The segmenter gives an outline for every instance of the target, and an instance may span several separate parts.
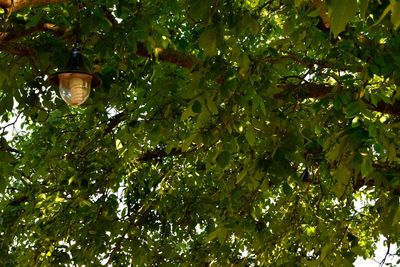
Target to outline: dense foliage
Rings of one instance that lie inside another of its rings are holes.
[[[113,266],[351,266],[357,257],[372,258],[379,235],[384,235],[389,243],[400,245],[400,138],[400,92],[397,87],[400,83],[400,2],[393,0],[370,1],[366,0],[114,0],[83,1],[41,0],[33,1],[2,1],[0,35],[0,218],[0,266],[96,266],[107,263]],[[57,88],[50,87],[48,76],[65,64],[76,38],[78,18],[80,22],[79,34],[83,51],[103,82],[101,87],[94,89],[84,107],[70,108],[58,96]]]

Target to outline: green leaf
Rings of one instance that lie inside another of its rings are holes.
[[[190,6],[189,10],[191,18],[192,18],[195,20],[207,20],[210,14],[210,8],[212,5],[212,1],[210,0],[193,0],[191,1],[190,2]]]
[[[360,12],[361,18],[365,19],[366,17],[366,12],[367,14],[369,0],[359,0],[360,10]]]
[[[372,162],[370,158],[364,157],[361,166],[361,173],[363,178],[364,178],[368,176],[372,173],[374,169],[372,165]]]
[[[394,162],[397,158],[396,145],[392,144],[390,144],[388,148],[386,148],[387,150],[389,162]]]
[[[190,147],[194,139],[197,137],[197,133],[195,133],[191,135],[186,138],[183,142],[181,146],[182,151],[187,151]]]
[[[255,133],[254,129],[250,126],[248,128],[247,126],[245,133],[245,137],[250,146],[254,146],[255,144]]]
[[[38,24],[42,17],[42,15],[43,14],[39,13],[34,14],[36,15],[30,16],[28,21],[25,25],[26,30],[27,29],[35,26]]]
[[[379,19],[374,25],[375,26],[381,22],[387,15],[390,11],[392,12],[391,19],[391,20],[396,30],[400,25],[400,2],[399,2],[395,0],[391,0],[389,5],[387,6]]]
[[[279,87],[275,85],[270,85],[266,90],[266,95],[270,97],[272,97],[282,92],[283,92],[283,88],[281,87]]]
[[[305,0],[295,0],[295,7],[298,7],[296,8],[300,7],[300,6],[303,2]]]
[[[257,34],[259,30],[260,26],[258,21],[250,15],[248,14],[247,14],[243,17],[242,22],[241,29],[244,30],[248,28],[249,28],[252,34]]]
[[[346,118],[352,118],[359,115],[365,110],[365,107],[361,102],[357,101],[349,104],[346,109]]]
[[[184,121],[188,119],[189,117],[193,117],[196,116],[196,113],[193,112],[192,105],[189,105],[182,114],[181,116],[181,120]]]
[[[1,73],[0,71],[0,88],[4,87],[3,86],[4,81],[7,79],[7,73],[6,71],[2,71]]]
[[[11,112],[13,108],[13,98],[11,94],[6,94],[0,102],[0,114],[4,114],[6,111],[10,111]]]
[[[333,0],[332,2],[331,9],[330,24],[331,30],[334,35],[335,38],[344,30],[346,26],[353,18],[356,14],[358,10],[357,0]]]
[[[0,194],[3,194],[5,190],[7,185],[7,181],[4,176],[3,176],[1,172],[0,173]]]
[[[374,26],[378,25],[386,16],[392,9],[392,4],[389,4],[385,9],[378,21],[372,26]]]
[[[200,102],[201,101],[195,100],[193,104],[192,105],[192,111],[195,113],[200,113],[202,109],[202,106]]]
[[[392,233],[397,232],[400,230],[399,224],[400,214],[400,208],[399,197],[397,196],[390,196],[386,203],[385,202],[385,207],[386,207],[383,214],[381,215],[383,220],[383,225],[384,229],[383,234],[388,235]]]
[[[238,184],[245,178],[247,174],[247,170],[244,170],[242,171],[237,175],[236,184]]]
[[[287,183],[285,183],[287,182],[283,183],[282,187],[283,191],[287,196],[291,196],[293,194],[293,190],[291,186]]]
[[[347,167],[341,165],[335,170],[334,175],[333,175],[336,180],[335,186],[332,189],[332,190],[335,194],[337,198],[341,198],[345,192],[345,191],[347,187],[350,183],[351,174],[350,170],[346,168]]]
[[[75,176],[71,176],[68,181],[68,185],[71,185],[75,180]]]
[[[226,228],[218,228],[219,230],[217,233],[218,241],[221,245],[225,242],[226,238],[228,232]]]
[[[393,24],[396,30],[397,30],[400,25],[400,2],[391,0],[391,10],[392,12],[391,17],[391,21]]]
[[[218,157],[217,161],[218,165],[222,168],[225,168],[230,162],[231,158],[231,154],[227,151],[223,151],[223,153],[222,151]]]
[[[239,65],[240,69],[239,73],[242,75],[245,75],[249,68],[250,63],[250,59],[249,58],[246,54],[242,53],[240,56],[239,61]]]
[[[207,107],[212,114],[217,114],[218,112],[218,108],[215,103],[211,98],[207,98],[206,101],[206,103]]]
[[[217,33],[216,28],[209,28],[201,34],[199,40],[199,44],[200,48],[204,51],[207,56],[213,56],[217,54]]]
[[[328,150],[330,151],[326,153],[326,157],[329,162],[333,162],[337,161],[340,157],[342,153],[341,153],[343,149],[343,143],[338,143],[340,144],[335,144],[331,150]]]
[[[333,248],[333,244],[329,243],[328,243],[326,244],[325,244],[321,250],[320,257],[319,256],[319,261],[322,262],[324,261],[328,254],[332,249]]]
[[[210,233],[207,237],[205,241],[206,243],[211,241],[216,238],[217,238],[218,234],[220,230],[220,228],[217,228],[217,229]]]
[[[369,136],[375,138],[378,136],[378,127],[373,123],[371,123],[368,127]]]
[[[40,110],[39,110],[37,114],[38,114],[37,118],[36,119],[37,122],[42,123],[46,121],[49,115],[47,112]]]

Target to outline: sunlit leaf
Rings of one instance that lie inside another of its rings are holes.
[[[334,35],[336,37],[344,30],[346,26],[353,18],[356,14],[358,10],[357,0],[333,0],[332,2],[331,9],[332,9],[330,17],[330,25],[332,32]]]

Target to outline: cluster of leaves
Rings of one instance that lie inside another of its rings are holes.
[[[111,264],[115,266],[198,266],[351,266],[357,257],[372,257],[379,235],[384,235],[389,243],[400,244],[400,179],[399,102],[400,66],[399,1],[371,1],[251,0],[241,1],[205,0],[147,0],[49,1],[47,6],[43,1],[33,1],[18,9],[4,7],[0,38],[0,139],[0,266],[59,266]],[[48,77],[68,59],[68,51],[76,39],[74,26],[79,18],[83,50],[103,81],[83,107],[71,109],[57,97],[56,89],[49,86]],[[11,129],[21,122],[20,129]]]

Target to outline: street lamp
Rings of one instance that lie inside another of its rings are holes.
[[[55,85],[59,85],[60,96],[68,105],[73,106],[78,106],[86,101],[90,93],[91,89],[101,84],[100,78],[90,72],[88,68],[85,65],[83,56],[80,51],[76,46],[72,51],[71,55],[66,68],[63,70],[57,72],[50,77],[50,82]]]

